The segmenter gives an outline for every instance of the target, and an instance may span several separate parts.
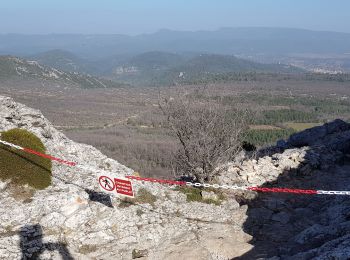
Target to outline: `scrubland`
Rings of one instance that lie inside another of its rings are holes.
[[[172,160],[173,154],[177,147],[177,141],[168,128],[164,125],[164,116],[158,106],[159,95],[172,97],[179,90],[190,92],[200,87],[196,85],[161,87],[151,87],[100,89],[88,89],[34,88],[30,90],[17,86],[0,84],[1,94],[12,96],[17,101],[38,109],[60,130],[73,140],[93,145],[109,156],[132,168],[143,176],[159,176],[166,177],[172,175]],[[245,139],[256,146],[262,146],[271,144],[280,139],[286,138],[294,132],[323,123],[336,118],[350,121],[350,88],[348,82],[320,79],[310,80],[278,77],[275,79],[217,83],[210,83],[205,86],[211,98],[216,99],[220,98],[223,106],[228,106],[245,108],[254,112],[254,118],[249,119],[250,128]]]

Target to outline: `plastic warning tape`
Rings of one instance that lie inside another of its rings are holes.
[[[208,188],[221,189],[226,189],[246,191],[266,192],[279,193],[305,194],[310,195],[350,195],[350,191],[327,191],[323,190],[301,189],[281,188],[255,187],[251,187],[232,185],[226,185],[212,184],[206,183],[178,181],[161,179],[153,178],[146,178],[135,176],[125,176],[126,178],[137,181],[143,181],[147,182],[165,184],[181,186],[187,186]],[[31,149],[26,148],[1,140],[0,139],[0,143],[13,148],[19,150],[58,162],[59,163],[63,164],[83,170],[95,172],[105,172],[109,174],[112,173],[107,171],[88,166],[78,164],[75,162],[69,161],[52,156],[48,154],[41,153]]]
[[[20,150],[24,150],[24,148],[22,148],[22,147],[8,142],[0,140],[0,144],[1,143],[7,146]]]
[[[23,148],[22,150],[28,153],[32,154],[45,158],[64,164],[71,166],[75,166],[78,165],[74,162],[67,161],[59,158],[54,157],[50,155],[41,153],[27,148]]]
[[[0,140],[0,143],[13,148],[32,154],[55,161],[59,163],[74,167],[85,171],[96,172],[110,174],[110,172],[100,169],[95,168],[90,166],[81,165],[75,162],[70,161],[62,159],[52,156],[48,154],[41,153],[34,150],[22,147],[2,140]]]
[[[74,162],[67,161],[47,154],[41,153],[37,151],[27,148],[22,147],[2,140],[0,140],[0,144],[1,143],[7,146],[17,149],[17,150],[21,150],[27,153],[33,154],[41,157],[46,158],[51,160],[56,161],[60,163],[69,165],[70,166],[76,166],[76,163]]]
[[[318,191],[316,190],[295,189],[283,188],[275,188],[257,187],[249,187],[248,189],[253,191],[268,192],[285,193],[305,194],[318,194]]]

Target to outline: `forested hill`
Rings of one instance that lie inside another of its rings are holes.
[[[285,73],[287,74],[302,73],[306,71],[289,65],[281,64],[263,64],[238,58],[232,55],[204,54],[190,54],[184,55],[159,52],[149,52],[134,57],[122,63],[118,66],[112,69],[111,73],[111,77],[116,80],[136,85],[145,84],[158,85],[165,84],[190,83],[214,80],[215,77],[219,77],[226,74],[234,73]]]

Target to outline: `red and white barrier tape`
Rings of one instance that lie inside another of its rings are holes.
[[[319,190],[301,189],[279,188],[253,187],[249,187],[233,185],[224,185],[204,183],[194,183],[190,182],[169,180],[150,178],[144,178],[136,176],[125,176],[126,178],[137,181],[143,181],[155,183],[174,185],[181,186],[188,186],[209,188],[222,189],[226,189],[248,191],[266,192],[281,193],[305,194],[310,195],[350,195],[350,191],[331,191]],[[111,173],[106,171],[92,167],[78,164],[78,163],[65,160],[46,154],[45,154],[7,142],[0,140],[0,143],[18,150],[22,150],[22,151],[55,161],[59,163],[78,168],[84,170],[95,172],[102,172]]]
[[[285,193],[303,194],[314,195],[318,194],[333,195],[350,195],[350,191],[329,191],[319,190],[301,189],[279,188],[254,187],[250,187],[233,185],[224,185],[204,183],[196,183],[180,181],[165,180],[161,179],[149,178],[144,178],[136,176],[126,176],[126,178],[139,181],[143,181],[157,183],[169,184],[181,186],[188,186],[208,188],[223,189],[239,190],[248,191],[246,190],[261,192]]]

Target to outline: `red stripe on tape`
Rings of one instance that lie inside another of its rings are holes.
[[[68,161],[58,158],[54,157],[50,155],[41,153],[27,148],[24,148],[23,150],[28,153],[34,154],[41,157],[56,161],[60,163],[66,164],[71,166],[75,166],[76,164],[77,163]]]
[[[289,193],[306,194],[317,194],[317,191],[315,190],[310,190],[298,189],[280,188],[275,188],[257,187],[248,187],[248,189],[253,191],[268,192],[285,193]]]

